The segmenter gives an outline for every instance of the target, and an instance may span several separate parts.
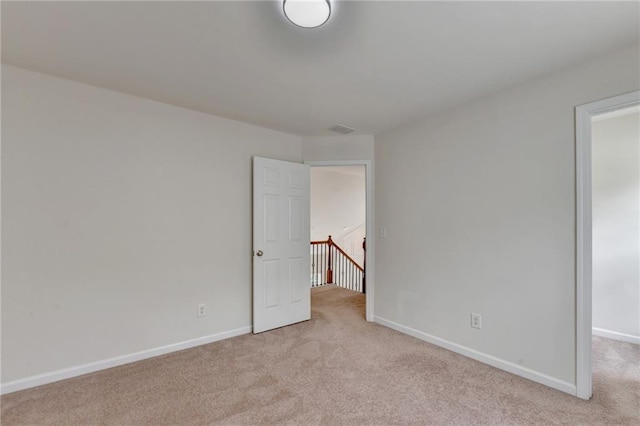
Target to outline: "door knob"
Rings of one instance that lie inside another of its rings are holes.
[[[257,256],[260,257],[264,255],[262,254],[264,254],[262,250],[258,250],[256,253]]]

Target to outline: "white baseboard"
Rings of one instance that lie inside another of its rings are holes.
[[[249,333],[253,330],[251,326],[247,326],[241,328],[185,341],[121,356],[72,367],[33,376],[1,384],[0,387],[0,394],[6,394],[66,379],[126,364],[174,352],[206,344]]]
[[[626,342],[640,345],[640,336],[637,336],[621,333],[608,330],[594,327],[592,330],[593,335]]]
[[[572,395],[576,396],[576,385],[568,382],[563,381],[516,364],[495,357],[458,344],[454,343],[380,317],[375,316],[374,321],[379,324],[427,342],[500,369],[516,375]]]

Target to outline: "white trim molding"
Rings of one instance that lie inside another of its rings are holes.
[[[527,368],[475,350],[417,330],[380,317],[375,317],[375,322],[379,324],[451,351],[502,370],[572,395],[576,395],[576,387],[575,385]]]
[[[366,189],[366,250],[365,254],[366,280],[366,320],[370,322],[374,322],[374,305],[375,283],[374,270],[375,255],[374,210],[374,189],[373,168],[371,160],[330,160],[326,161],[306,161],[303,163],[313,167],[357,166],[365,165]]]
[[[5,394],[55,382],[127,364],[190,348],[207,344],[241,335],[247,334],[252,332],[252,326],[247,326],[241,328],[159,347],[95,362],[85,364],[63,369],[37,375],[1,384],[0,387],[0,394]]]
[[[576,396],[583,399],[589,399],[592,393],[591,341],[592,337],[592,206],[591,119],[597,115],[610,112],[640,104],[640,90],[578,106],[575,110],[576,158],[576,332]]]
[[[592,330],[593,335],[611,339],[629,343],[640,345],[640,336],[638,336],[617,332],[599,328],[594,327]]]

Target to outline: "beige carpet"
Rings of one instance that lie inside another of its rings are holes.
[[[601,339],[595,339],[594,399],[587,402],[498,370],[378,325],[364,322],[364,296],[347,290],[337,288],[314,291],[312,321],[257,335],[248,335],[8,395],[2,396],[2,424],[116,425],[261,424],[369,424],[374,425],[407,424],[458,425],[471,424],[640,424],[640,351],[638,346]]]

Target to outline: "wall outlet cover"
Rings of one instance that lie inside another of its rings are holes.
[[[482,322],[481,315],[476,313],[471,313],[471,327],[479,329],[483,328],[482,327]]]
[[[196,317],[200,318],[206,316],[206,304],[198,304],[197,306],[196,313]]]

